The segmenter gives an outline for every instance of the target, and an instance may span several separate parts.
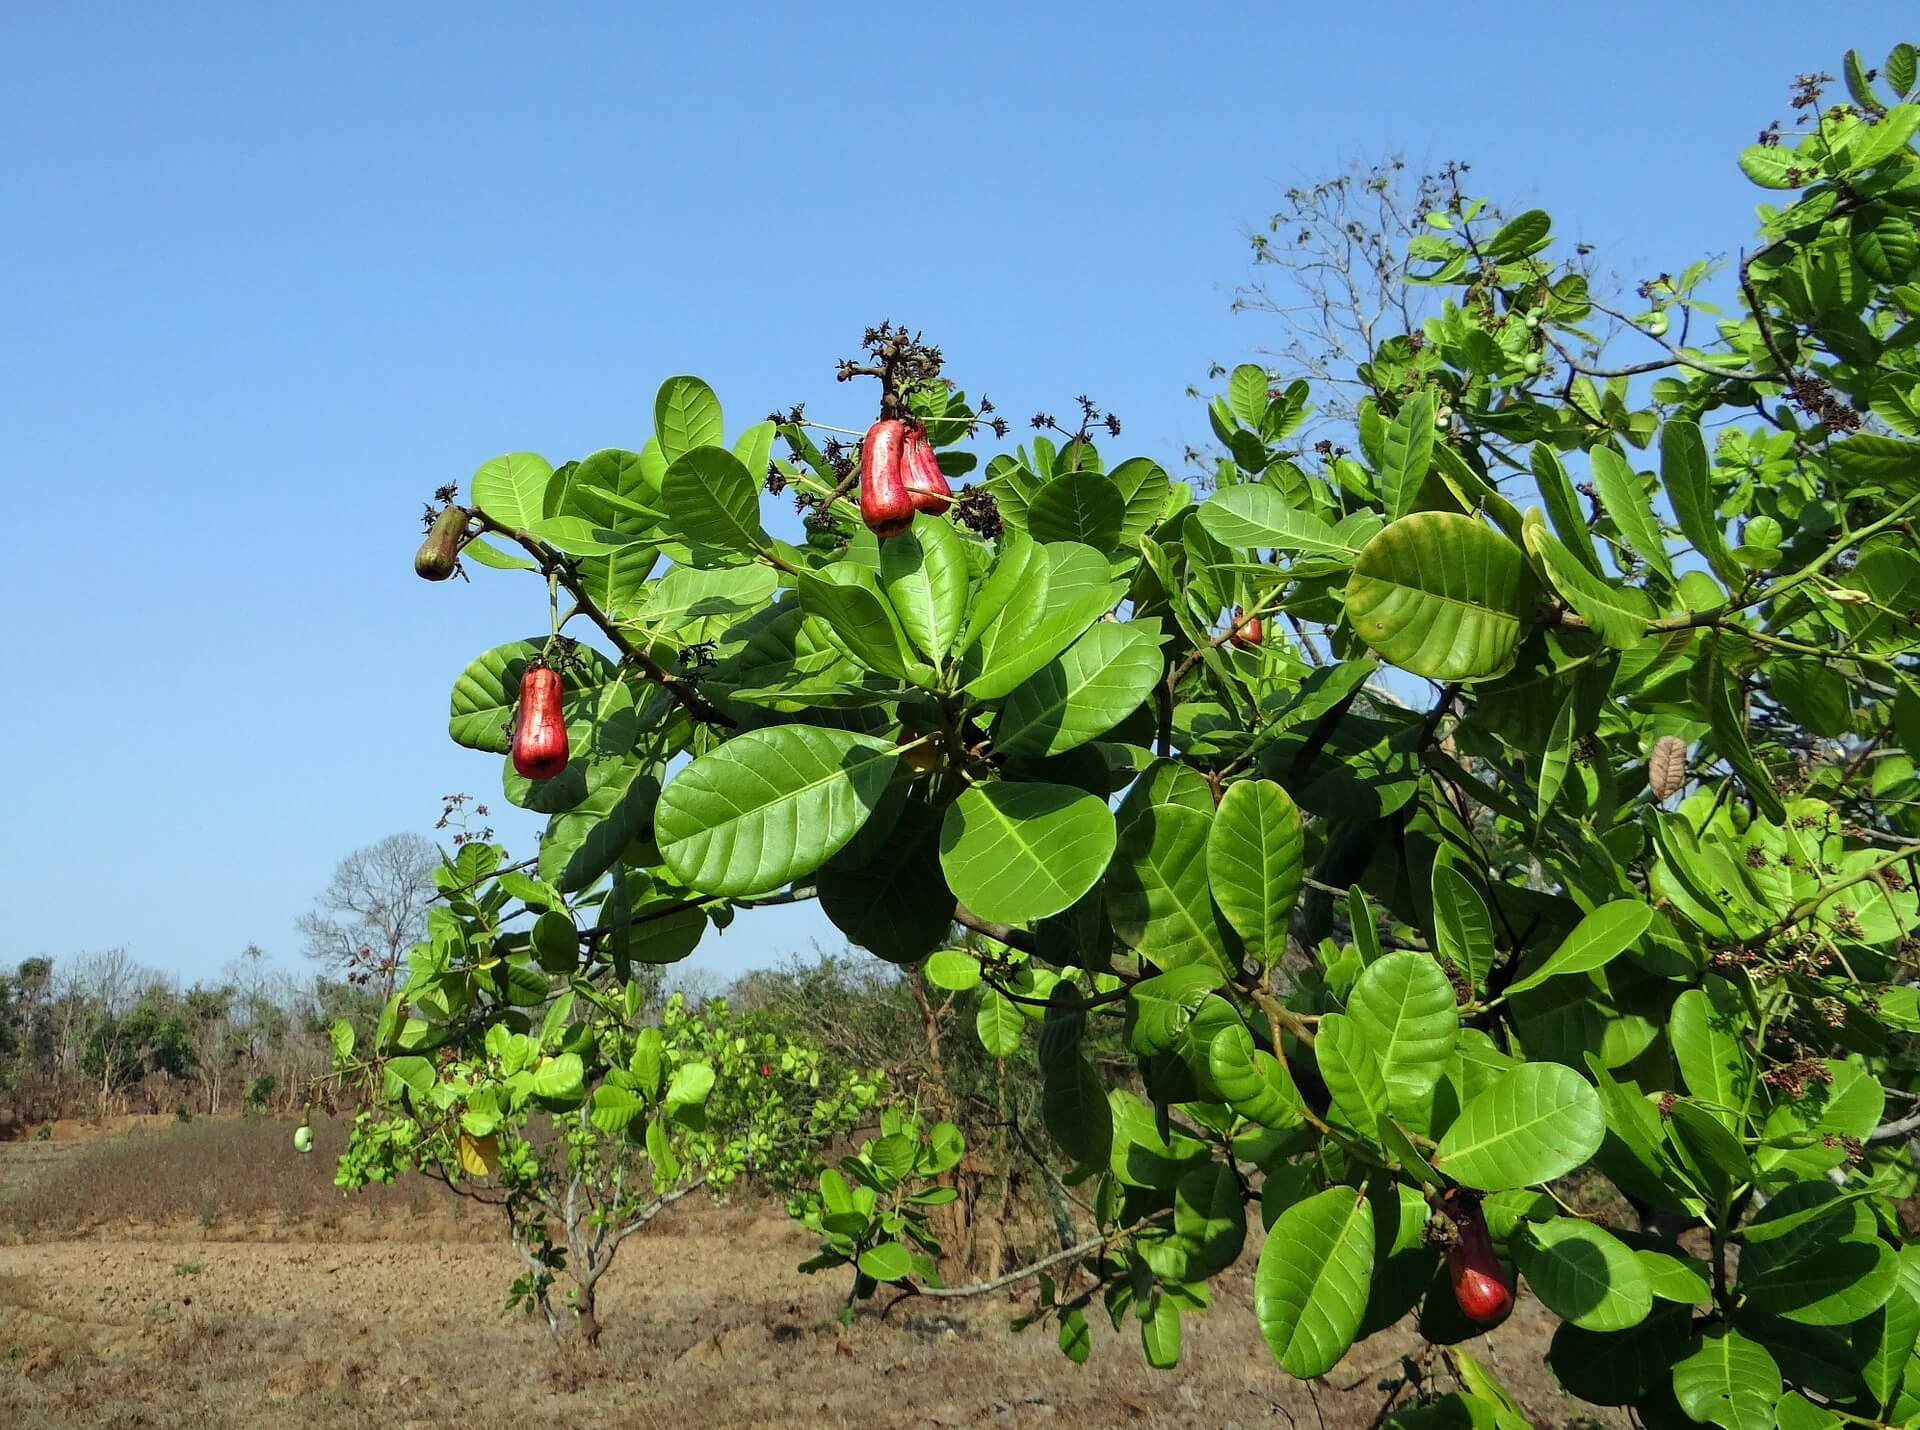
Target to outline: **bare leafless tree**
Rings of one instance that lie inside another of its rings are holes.
[[[1304,376],[1311,382],[1319,409],[1305,430],[1331,426],[1349,430],[1366,383],[1357,375],[1385,339],[1418,331],[1429,310],[1418,300],[1425,291],[1436,293],[1433,310],[1438,312],[1440,291],[1408,286],[1408,241],[1427,229],[1426,214],[1447,208],[1468,165],[1448,162],[1429,174],[1412,171],[1399,155],[1391,155],[1374,163],[1353,162],[1338,176],[1290,189],[1264,228],[1247,234],[1255,272],[1234,291],[1233,311],[1267,314],[1279,320],[1282,341],[1257,350],[1290,376]]]
[[[424,938],[426,911],[435,892],[433,874],[442,861],[439,849],[422,835],[404,833],[391,835],[370,846],[354,851],[339,863],[328,886],[316,897],[316,907],[297,922],[309,956],[344,974],[352,982],[391,994],[408,947]]]

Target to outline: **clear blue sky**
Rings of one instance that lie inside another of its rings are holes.
[[[1622,273],[1646,274],[1743,241],[1758,197],[1731,161],[1783,104],[1796,71],[1837,68],[1847,44],[1884,56],[1910,5],[1749,5],[1473,6],[1452,21],[1414,4],[961,6],[11,5],[0,18],[9,79],[1,97],[0,414],[12,539],[0,569],[0,606],[15,637],[0,742],[11,758],[0,837],[7,920],[0,961],[116,946],[184,978],[209,975],[251,940],[292,960],[295,922],[341,854],[396,830],[430,831],[443,791],[498,797],[498,763],[446,741],[447,688],[469,658],[542,623],[544,592],[527,578],[481,571],[474,585],[425,586],[409,570],[422,499],[501,450],[536,449],[553,460],[644,440],[657,381],[677,371],[704,375],[726,403],[730,429],[795,401],[852,425],[872,403],[831,378],[867,323],[905,319],[945,345],[951,373],[1018,419],[1087,391],[1126,419],[1120,447],[1173,464],[1207,424],[1183,388],[1277,335],[1226,307],[1254,227],[1286,186],[1398,147],[1413,161],[1467,158],[1477,189],[1513,207],[1539,203]],[[744,919],[694,956],[717,977],[837,935],[810,909]],[[532,852],[531,820],[498,822],[511,848]]]

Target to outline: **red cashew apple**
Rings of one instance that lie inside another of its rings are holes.
[[[1499,1320],[1513,1305],[1514,1291],[1494,1251],[1483,1214],[1477,1203],[1450,1192],[1445,1205],[1457,1234],[1447,1253],[1449,1274],[1456,1301],[1464,1315],[1477,1322],[1485,1323]]]
[[[568,737],[562,705],[563,685],[559,672],[544,664],[530,664],[522,675],[517,721],[512,744],[512,765],[525,778],[538,781],[551,778],[565,769],[569,758]]]
[[[915,501],[906,484],[906,424],[898,419],[882,419],[871,426],[863,440],[860,497],[859,502],[862,519],[872,532],[883,539],[901,534],[910,527],[915,511]]]
[[[915,509],[933,516],[941,515],[953,504],[950,485],[938,465],[938,460],[924,427],[914,424],[908,427],[904,454],[905,468],[904,482]]]

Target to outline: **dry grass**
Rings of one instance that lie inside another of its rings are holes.
[[[1130,1427],[1368,1426],[1414,1356],[1451,1388],[1437,1358],[1402,1327],[1364,1344],[1325,1382],[1293,1383],[1271,1360],[1252,1317],[1251,1273],[1259,1239],[1217,1285],[1214,1309],[1186,1323],[1181,1368],[1162,1375],[1143,1366],[1136,1327],[1097,1326],[1093,1362],[1077,1368],[1059,1355],[1048,1327],[1013,1336],[1007,1323],[1032,1302],[1005,1296],[965,1302],[905,1302],[884,1321],[866,1309],[844,1334],[833,1319],[846,1279],[797,1272],[813,1245],[773,1204],[696,1205],[629,1242],[601,1291],[602,1351],[550,1345],[531,1320],[499,1311],[517,1265],[494,1225],[449,1219],[456,1201],[434,1186],[385,1190],[388,1226],[317,1220],[344,1205],[328,1179],[344,1125],[322,1131],[314,1157],[293,1155],[284,1123],[200,1122],[70,1145],[57,1156],[31,1144],[0,1145],[0,1213],[31,1236],[0,1248],[0,1425],[12,1430],[284,1427],[294,1430],[676,1426]],[[1465,1348],[1497,1372],[1542,1428],[1583,1423],[1540,1362],[1551,1323],[1528,1296],[1507,1326]]]
[[[252,1240],[270,1235],[276,1225],[291,1233],[303,1227],[336,1229],[348,1219],[389,1223],[426,1216],[451,1217],[462,1204],[435,1185],[415,1177],[348,1197],[332,1182],[335,1163],[351,1128],[347,1120],[315,1122],[315,1152],[304,1157],[291,1149],[293,1120],[256,1118],[203,1119],[142,1125],[126,1132],[77,1141],[15,1142],[0,1149],[0,1234],[11,1239],[71,1238],[91,1233],[193,1224],[208,1232],[223,1228]]]

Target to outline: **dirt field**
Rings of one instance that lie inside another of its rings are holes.
[[[1370,1340],[1321,1383],[1297,1384],[1275,1366],[1252,1320],[1252,1246],[1206,1315],[1187,1322],[1182,1365],[1170,1374],[1145,1369],[1135,1335],[1118,1336],[1100,1319],[1091,1363],[1076,1368],[1058,1353],[1050,1330],[1011,1335],[1006,1323],[1027,1304],[1007,1298],[900,1305],[885,1322],[864,1313],[843,1339],[833,1317],[845,1283],[793,1270],[814,1248],[774,1207],[704,1207],[630,1241],[602,1289],[602,1351],[554,1350],[529,1319],[499,1312],[517,1265],[492,1228],[435,1202],[289,1215],[235,1196],[235,1212],[153,1224],[115,1208],[144,1194],[78,1162],[73,1141],[0,1144],[0,1207],[11,1244],[0,1246],[0,1425],[11,1427],[376,1427],[839,1426],[1370,1426],[1419,1341],[1400,1329]],[[1528,1298],[1507,1326],[1465,1348],[1498,1372],[1543,1428],[1626,1421],[1585,1421],[1542,1364],[1548,1320]],[[151,1167],[173,1134],[161,1129],[123,1136]],[[44,1193],[64,1189],[68,1219],[49,1213]]]

